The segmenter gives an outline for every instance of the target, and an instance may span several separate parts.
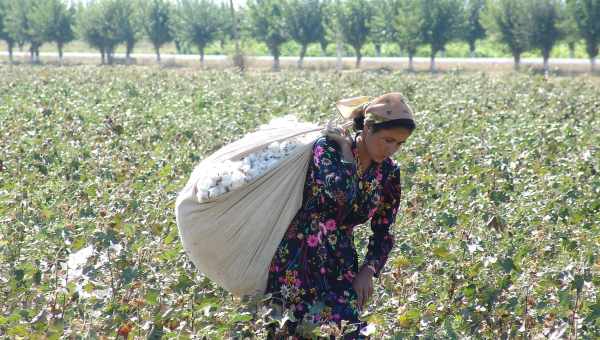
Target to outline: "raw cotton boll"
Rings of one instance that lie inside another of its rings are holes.
[[[241,170],[239,171],[245,174],[249,173],[252,166],[248,160],[247,162],[245,158],[243,163],[242,161],[242,165],[241,163],[239,170]]]
[[[203,202],[209,199],[209,190],[207,187],[206,189],[198,190],[197,193],[197,198],[199,202]]]
[[[250,182],[276,167],[299,146],[308,144],[313,142],[316,136],[315,134],[307,134],[278,142],[273,142],[237,161],[227,160],[215,165],[207,170],[197,184],[197,196],[200,202],[212,199],[227,192],[241,188],[245,184]],[[306,124],[298,121],[296,117],[292,115],[273,119],[269,124],[260,126],[259,130],[281,128],[297,128]]]
[[[245,182],[246,181],[246,177],[243,173],[239,171],[236,171],[232,174],[231,178],[232,182],[231,184],[231,188],[234,190],[241,187]]]
[[[279,152],[280,148],[280,144],[278,142],[274,142],[270,144],[269,143],[268,150],[271,152],[275,153]]]
[[[210,188],[209,191],[208,190],[209,198],[214,198],[224,193],[225,192],[221,186],[217,186]]]
[[[227,188],[231,186],[232,182],[231,172],[222,177],[221,185],[223,188]]]

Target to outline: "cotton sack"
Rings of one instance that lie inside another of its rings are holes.
[[[263,294],[266,288],[269,266],[277,248],[295,214],[301,207],[306,174],[312,155],[313,142],[322,135],[323,127],[315,124],[297,122],[293,124],[271,125],[249,134],[237,141],[223,147],[196,166],[187,184],[177,197],[175,210],[180,239],[186,253],[197,268],[221,287],[238,296],[253,296]],[[226,161],[236,161],[275,142],[280,142],[303,135],[303,143],[297,147],[285,158],[268,171],[250,182],[234,190],[202,202],[198,199],[197,184],[211,167]]]

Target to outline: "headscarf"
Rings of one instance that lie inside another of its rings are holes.
[[[363,96],[344,99],[337,102],[336,106],[341,115],[346,119],[353,119],[364,114],[365,118],[365,122],[372,121],[375,123],[380,123],[398,119],[408,119],[414,121],[413,111],[410,106],[406,103],[406,99],[399,92],[393,92],[382,95],[372,100],[367,96]]]

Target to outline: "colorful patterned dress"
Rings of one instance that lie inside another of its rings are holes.
[[[266,293],[271,293],[272,301],[293,312],[297,322],[288,322],[288,334],[293,335],[301,320],[318,324],[336,322],[339,326],[343,319],[361,328],[366,325],[358,319],[360,312],[357,305],[357,295],[352,286],[352,281],[362,266],[370,266],[378,276],[393,246],[393,239],[390,229],[394,222],[401,194],[399,165],[389,158],[380,163],[373,163],[359,179],[356,164],[341,160],[341,149],[337,143],[326,137],[321,137],[313,144],[313,158],[307,173],[302,206],[290,224],[271,263]],[[370,220],[371,232],[365,262],[359,267],[353,237],[353,228]],[[355,157],[357,153],[356,138],[360,132],[353,136],[352,151]],[[358,336],[358,330],[353,336]]]

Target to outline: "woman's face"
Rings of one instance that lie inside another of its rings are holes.
[[[387,157],[391,157],[407,139],[410,135],[411,131],[405,128],[382,129],[372,134],[368,127],[366,124],[364,128],[365,136],[365,140],[368,152],[371,159],[376,162],[379,163],[383,162]]]

